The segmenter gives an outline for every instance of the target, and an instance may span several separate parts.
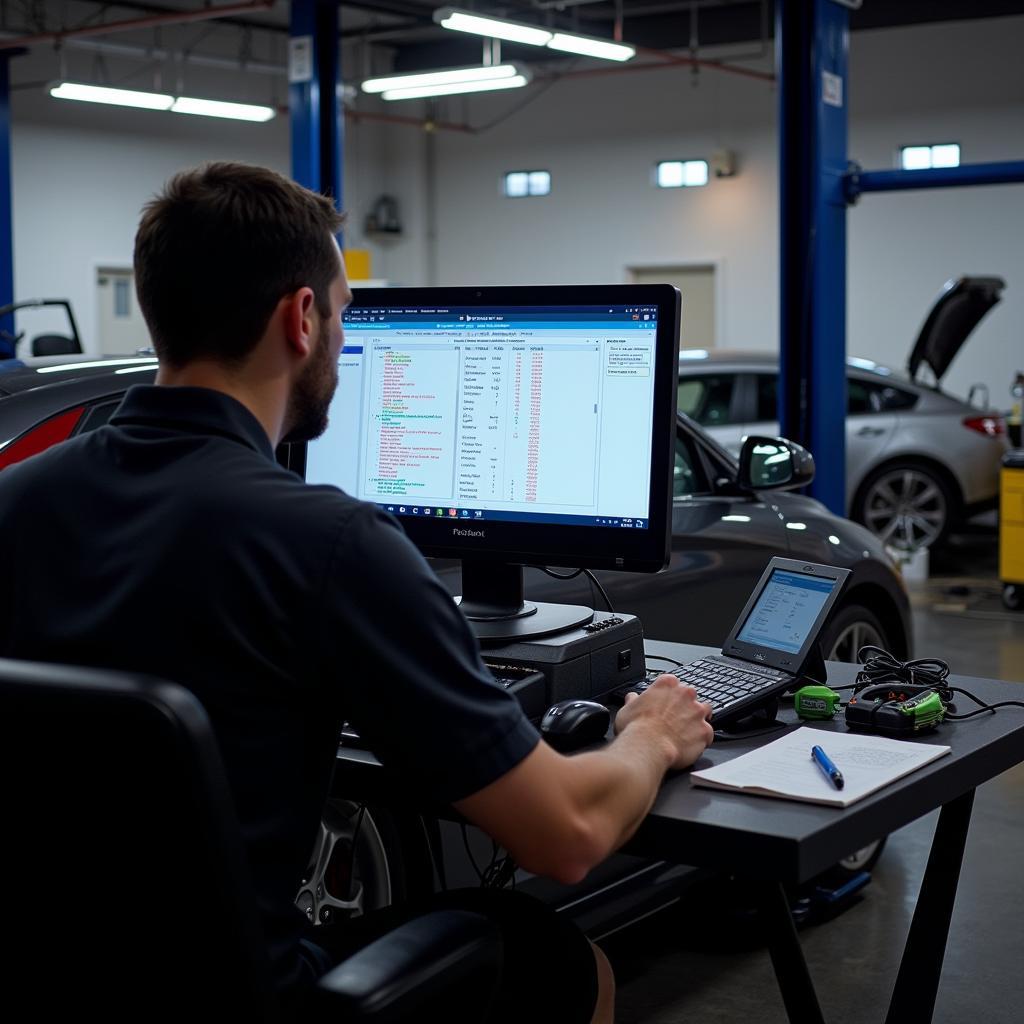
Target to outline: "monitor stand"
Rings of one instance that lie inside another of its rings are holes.
[[[545,637],[568,631],[591,621],[595,615],[593,609],[585,606],[526,602],[524,598],[523,566],[467,559],[462,562],[462,595],[456,599],[481,643],[504,640],[521,641]]]

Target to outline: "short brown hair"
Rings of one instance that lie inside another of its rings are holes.
[[[327,197],[312,192],[267,168],[222,162],[180,172],[145,206],[135,240],[134,267],[138,300],[159,359],[178,367],[200,357],[237,363],[255,347],[280,299],[306,285],[314,290],[318,312],[325,317],[330,316],[329,286],[339,270],[332,238],[345,220]]]

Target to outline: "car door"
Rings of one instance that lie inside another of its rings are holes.
[[[669,567],[660,574],[597,573],[617,609],[639,615],[648,638],[714,645],[723,643],[769,559],[774,555],[788,555],[788,540],[780,514],[770,501],[728,492],[735,489],[736,465],[728,456],[707,443],[698,431],[681,419],[677,431],[674,475],[671,556]]]
[[[868,467],[878,462],[894,433],[897,417],[884,398],[885,390],[884,383],[877,383],[859,375],[847,374],[847,410],[845,434],[846,446],[847,490],[852,493]],[[754,411],[746,430],[747,434],[777,435],[780,430],[777,415],[777,372],[760,372],[751,375],[746,391],[751,397]]]

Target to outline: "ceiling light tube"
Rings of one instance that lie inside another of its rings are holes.
[[[555,33],[551,40],[547,44],[549,48],[566,52],[616,61],[625,61],[633,58],[636,52],[634,47],[629,45],[591,37],[565,33]]]
[[[552,38],[553,32],[538,27],[510,21],[505,19],[488,17],[450,7],[444,7],[434,11],[433,19],[443,27],[453,30],[530,45],[546,46]]]
[[[454,82],[453,83],[390,89],[382,93],[382,99],[387,101],[422,98],[427,97],[518,88],[528,84],[528,79],[525,75],[519,74],[514,76],[491,80]]]
[[[68,82],[62,82],[50,87],[50,95],[57,98],[153,110],[169,110],[174,102],[174,97],[169,95]]]
[[[488,81],[510,78],[522,73],[514,64],[500,64],[491,66],[475,65],[429,72],[405,74],[367,80],[362,83],[361,90],[366,93],[381,93],[392,90],[444,85],[456,83]]]
[[[273,107],[188,97],[179,97],[174,100],[171,111],[177,113],[216,117],[254,122],[265,122],[273,118],[276,113]]]

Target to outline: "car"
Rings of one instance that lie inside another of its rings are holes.
[[[909,599],[896,563],[880,540],[862,527],[834,515],[813,499],[787,491],[799,478],[756,489],[741,485],[738,460],[686,415],[678,415],[673,484],[671,562],[663,573],[595,572],[615,610],[638,614],[649,638],[721,646],[768,560],[775,554],[849,567],[852,576],[822,635],[826,658],[853,661],[860,646],[875,643],[903,660],[913,655]],[[362,805],[345,796],[343,772],[339,773],[298,902],[314,921],[363,912],[439,884],[477,884],[479,876],[501,874],[501,864],[484,834],[387,805]],[[0,368],[0,470],[61,440],[105,425],[131,383],[151,383],[157,371],[154,358],[51,361]],[[534,877],[520,878],[521,887],[566,910],[595,938],[675,900],[702,872],[619,854],[598,867],[579,886],[565,887]],[[596,599],[586,578],[554,579],[537,568],[526,570],[527,595],[533,599],[593,605]],[[434,569],[452,594],[460,592],[460,567],[456,561],[434,560]],[[880,843],[852,856],[849,867],[854,870],[878,857]],[[290,466],[294,454],[284,444],[278,451],[279,462]],[[780,439],[772,442],[794,454],[803,450]]]
[[[939,544],[967,517],[996,506],[1001,459],[1007,445],[1005,420],[999,412],[967,403],[941,390],[939,383],[959,350],[982,317],[1000,300],[1003,284],[999,278],[967,277],[948,282],[925,321],[908,361],[906,376],[867,359],[847,359],[846,475],[847,514],[896,547],[911,549]],[[678,407],[734,453],[745,434],[777,434],[777,354],[736,350],[684,350],[680,353]],[[930,373],[934,383],[924,383],[924,373]]]

